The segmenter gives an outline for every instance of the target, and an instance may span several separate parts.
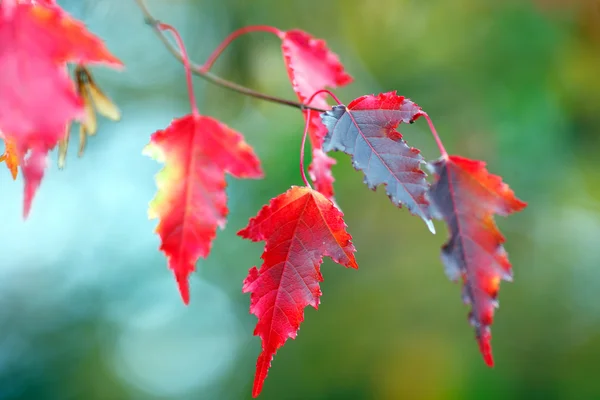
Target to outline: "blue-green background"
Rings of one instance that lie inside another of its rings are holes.
[[[283,29],[299,28],[325,39],[357,81],[335,93],[345,102],[365,94],[395,90],[419,103],[432,117],[450,153],[487,161],[490,172],[500,175],[529,206],[524,212],[498,220],[514,270],[514,283],[503,283],[492,335],[496,367],[489,370],[481,360],[458,285],[447,280],[438,254],[447,234],[444,224],[436,223],[438,235],[431,235],[421,220],[392,205],[381,188],[375,193],[367,189],[346,155],[335,153],[336,194],[357,248],[358,271],[344,269],[327,259],[323,265],[322,302],[318,312],[309,307],[296,340],[290,340],[275,357],[261,399],[401,400],[474,399],[600,399],[600,70],[600,4],[594,0],[453,0],[159,1],[147,1],[156,17],[179,28],[194,60],[200,64],[230,31],[249,24],[268,24]],[[153,176],[162,166],[141,153],[151,133],[189,111],[183,68],[168,54],[141,17],[132,0],[58,1],[90,27],[128,67],[121,73],[98,68],[93,71],[100,85],[123,110],[122,123],[103,122],[82,159],[76,157],[76,138],[72,142],[66,170],[59,171],[53,158],[27,221],[21,219],[22,181],[12,182],[8,171],[0,167],[0,399],[185,399],[249,399],[260,342],[252,333],[257,319],[248,313],[249,295],[241,293],[241,284],[249,268],[261,261],[262,244],[245,241],[235,235],[268,199],[301,182],[297,166],[303,119],[297,110],[248,98],[194,79],[201,113],[218,118],[243,133],[262,160],[267,179],[260,181],[229,181],[230,216],[226,230],[219,232],[210,259],[200,261],[191,279],[191,305],[184,308],[153,229],[157,222],[147,220],[147,204],[156,190]],[[269,94],[295,99],[284,68],[277,38],[263,32],[238,39],[217,62],[214,73]],[[421,149],[428,161],[440,156],[424,121],[400,129],[409,143]]]

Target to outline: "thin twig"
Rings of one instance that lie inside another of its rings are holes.
[[[304,163],[305,151],[305,146],[308,132],[310,123],[310,115],[312,110],[308,109],[307,112],[304,130],[301,143],[300,156],[300,171],[302,179],[306,187],[313,189],[312,188],[307,178],[305,171]]]
[[[281,38],[285,34],[278,29],[271,26],[265,25],[256,25],[254,26],[249,26],[243,27],[233,32],[227,37],[223,41],[213,52],[203,66],[201,66],[201,72],[204,73],[208,72],[219,57],[226,48],[237,38],[248,33],[255,32],[267,32],[275,35]]]
[[[306,140],[308,135],[309,127],[311,119],[311,113],[312,109],[308,109],[306,115],[305,120],[305,126],[303,134],[301,143],[300,158],[300,170],[302,179],[306,186],[312,189],[311,185],[310,185],[306,176],[304,163],[305,153],[305,148]],[[314,99],[317,96],[324,93],[330,95],[340,106],[341,103],[337,96],[330,91],[326,89],[321,89],[312,94],[310,98],[308,99],[307,104],[310,104]],[[315,143],[310,142],[314,150]]]
[[[202,67],[190,62],[190,68],[193,73],[214,84],[237,92],[255,98],[296,108],[301,110],[305,110],[309,109],[320,112],[324,112],[328,110],[309,106],[302,103],[296,102],[258,92],[246,87],[237,84],[219,77],[209,72],[203,72]],[[184,59],[178,49],[172,45],[170,41],[158,27],[159,21],[152,16],[146,5],[144,0],[135,0],[142,13],[147,24],[151,26],[158,37],[163,43],[167,49],[179,62],[183,63]]]
[[[162,31],[170,31],[175,38],[184,61],[187,83],[189,95],[190,103],[193,115],[197,118],[199,113],[193,87],[192,76],[189,63],[190,64],[188,55],[184,44],[182,39],[180,35],[176,29],[170,25],[161,23],[156,26]]]
[[[448,154],[443,145],[441,139],[438,134],[428,114],[427,113],[423,113],[424,118],[426,119],[430,128],[430,130],[435,140],[441,154],[443,158],[447,158]]]

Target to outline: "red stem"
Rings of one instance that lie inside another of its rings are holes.
[[[309,128],[310,122],[310,115],[311,111],[309,108],[307,111],[305,127],[304,130],[301,144],[300,157],[300,171],[302,179],[306,187],[313,189],[308,181],[305,171],[304,165],[305,145]]]
[[[430,118],[427,113],[423,113],[424,118],[426,119],[428,123],[432,134],[443,158],[447,158],[448,154],[445,149],[439,136]]]
[[[342,103],[336,95],[330,91],[326,89],[322,89],[317,91],[308,99],[308,100],[306,104],[309,105],[312,101],[315,96],[322,93],[325,93],[332,97],[334,100],[338,105],[342,105]]]
[[[271,33],[281,38],[283,36],[283,32],[276,28],[271,26],[263,25],[257,25],[253,26],[249,26],[241,28],[233,32],[223,40],[223,41],[213,52],[205,63],[205,64],[200,67],[200,71],[204,73],[208,72],[221,54],[228,46],[232,42],[237,38],[245,34],[258,31]]]
[[[300,170],[303,181],[307,187],[312,188],[307,179],[305,172],[304,164],[305,146],[306,141],[308,134],[309,127],[310,123],[311,109],[306,109],[306,122],[303,134],[300,153]],[[322,89],[317,91],[310,97],[306,103],[306,105],[310,105],[310,104],[316,96],[320,94],[325,93],[329,95],[340,105],[342,104],[338,97],[330,91],[326,89]]]
[[[199,112],[197,106],[196,100],[193,89],[192,75],[189,58],[184,44],[182,39],[180,35],[176,29],[170,25],[163,23],[159,23],[157,26],[159,30],[165,31],[169,31],[174,37],[177,43],[183,58],[186,73],[187,85],[189,93],[189,97],[193,115],[195,116],[199,116]]]

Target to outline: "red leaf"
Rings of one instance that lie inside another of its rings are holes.
[[[428,196],[431,201],[431,211],[436,218],[445,220],[451,237],[442,248],[442,257],[448,277],[453,281],[463,278],[463,300],[472,306],[469,319],[475,330],[480,349],[486,363],[492,367],[493,361],[490,341],[491,337],[490,327],[493,321],[494,308],[498,307],[497,296],[501,280],[512,281],[512,271],[508,256],[502,245],[505,240],[495,224],[493,215],[497,214],[505,216],[524,209],[527,204],[516,198],[513,191],[498,176],[490,174],[485,167],[485,163],[457,156],[450,156],[431,163],[436,180],[430,189]]]
[[[384,184],[388,195],[393,203],[398,206],[405,205],[410,212],[422,218],[426,223],[431,232],[435,232],[429,214],[429,205],[425,195],[429,186],[425,178],[426,174],[419,168],[424,162],[419,150],[409,147],[396,129],[401,122],[412,123],[423,114],[421,108],[410,100],[398,95],[394,91],[377,95],[367,95],[354,100],[347,106],[334,106],[332,110],[321,114],[323,122],[328,130],[323,146],[324,151],[341,151],[352,156],[353,164],[356,169],[364,172],[365,177],[364,181],[370,189],[375,190],[378,185]]]
[[[315,38],[302,30],[291,30],[284,33],[282,40],[282,49],[287,70],[294,89],[301,101],[305,102],[318,90],[328,87],[333,88],[343,86],[352,82],[353,78],[346,73],[337,55],[329,50],[325,41]],[[317,107],[328,108],[324,93],[314,98],[313,105]]]
[[[336,54],[330,51],[323,40],[316,39],[304,31],[298,30],[290,30],[282,34],[282,50],[289,77],[292,83],[293,88],[301,102],[306,103],[315,92],[322,89],[340,87],[351,83],[354,79],[346,73]],[[327,131],[323,125],[317,112],[311,112],[311,116],[309,128],[309,137],[313,151],[313,161],[309,168],[314,172],[310,174],[317,190],[329,198],[333,199],[333,178],[331,174],[331,166],[334,162],[321,162],[324,160],[317,160],[318,152],[322,147],[323,139]],[[320,94],[315,97],[311,103],[313,107],[328,109],[329,105],[326,100],[326,94]],[[305,118],[307,117],[307,112],[303,111]]]
[[[255,267],[251,268],[243,286],[244,293],[251,293],[250,311],[259,318],[254,334],[262,339],[262,351],[258,358],[253,391],[254,398],[260,393],[274,354],[290,338],[294,339],[304,316],[304,308],[309,305],[318,308],[321,294],[319,284],[323,279],[319,268],[324,256],[329,256],[336,262],[349,268],[358,268],[354,255],[355,249],[351,242],[351,236],[347,233],[342,212],[320,193],[306,187],[294,187],[272,200],[250,221],[249,226],[237,233],[242,237],[255,241],[265,241],[265,250],[262,256],[263,263],[259,270]]]
[[[173,271],[184,303],[189,304],[188,276],[193,271],[198,258],[206,258],[210,252],[212,243],[216,235],[217,227],[224,228],[228,211],[227,205],[225,172],[237,178],[259,178],[263,176],[259,160],[250,146],[246,143],[241,135],[218,121],[209,117],[188,115],[172,122],[170,126],[153,134],[149,145],[144,149],[144,153],[165,164],[164,168],[156,177],[158,191],[149,208],[149,218],[160,218],[156,231],[161,239],[160,249],[167,255],[169,266]]]
[[[49,1],[34,4],[30,1],[5,0],[0,5],[0,42],[2,46],[0,57],[0,127],[6,139],[14,143],[21,158],[18,162],[23,166],[25,182],[24,215],[28,214],[31,201],[42,177],[46,154],[64,135],[65,126],[72,120],[83,116],[83,105],[67,73],[66,62],[91,63],[104,63],[114,67],[121,65],[120,61],[110,54],[101,41],[86,30],[84,25],[73,19],[58,6]],[[30,151],[35,152],[29,156]]]

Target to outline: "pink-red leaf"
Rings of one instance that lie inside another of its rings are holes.
[[[352,157],[354,168],[365,173],[364,183],[374,191],[378,185],[384,184],[388,195],[393,203],[398,206],[405,205],[410,212],[422,218],[426,223],[431,232],[435,231],[429,215],[429,205],[425,195],[429,186],[426,180],[426,174],[419,168],[424,162],[419,150],[408,146],[396,128],[401,123],[411,123],[424,114],[419,106],[395,92],[390,92],[377,95],[367,95],[354,100],[347,106],[334,106],[332,110],[321,114],[323,122],[328,130],[323,146],[324,151],[342,151]]]
[[[250,146],[246,143],[241,135],[217,120],[205,116],[187,115],[172,122],[170,126],[153,134],[150,142],[143,152],[166,165],[156,176],[158,192],[150,204],[149,218],[160,218],[156,231],[162,240],[160,248],[168,258],[169,267],[173,270],[183,301],[187,304],[189,300],[188,276],[194,270],[197,260],[208,256],[218,227],[224,228],[228,211],[227,205],[225,172],[237,178],[259,178],[263,176],[259,160]]]
[[[505,239],[498,229],[493,219],[494,213],[505,216],[524,209],[527,204],[515,197],[514,193],[498,176],[490,174],[485,167],[485,163],[457,156],[451,156],[434,161],[431,165],[436,180],[428,192],[433,216],[446,222],[451,237],[442,248],[442,257],[448,277],[452,280],[463,279],[463,300],[472,307],[469,317],[470,322],[474,327],[480,350],[486,363],[492,367],[493,359],[490,341],[494,310],[497,306],[497,296],[501,280],[512,280],[512,271],[508,256],[503,246]]]
[[[67,73],[66,62],[77,62],[82,64],[103,63],[114,67],[121,65],[120,61],[110,54],[100,39],[88,32],[83,24],[73,19],[52,1],[34,3],[30,1],[5,1],[0,3],[0,81],[0,129],[7,140],[14,143],[20,158],[19,163],[23,169],[25,181],[24,216],[28,214],[33,196],[43,176],[46,155],[64,135],[66,125],[72,120],[83,116],[83,105]]]
[[[282,40],[282,49],[287,70],[294,89],[301,101],[305,102],[317,91],[328,87],[333,88],[343,86],[352,82],[353,78],[345,72],[344,68],[336,54],[331,52],[324,41],[316,38],[301,30],[291,30],[284,33]],[[312,104],[316,107],[328,108],[324,93],[315,97]]]
[[[7,137],[15,137],[23,140],[28,139],[39,141],[42,134],[52,136],[47,140],[55,145],[54,135],[60,136],[68,122],[82,113],[82,104],[67,73],[65,62],[78,62],[84,64],[101,62],[113,66],[121,66],[120,61],[110,54],[101,41],[86,30],[85,26],[72,18],[58,7],[38,4],[18,3],[10,13],[0,13],[0,41],[2,45],[0,52],[0,94],[0,128]]]
[[[306,103],[315,92],[319,90],[344,86],[352,82],[353,78],[346,72],[337,55],[330,51],[324,40],[316,39],[304,31],[298,30],[292,30],[282,33],[282,49],[284,60],[293,88],[301,102]],[[313,151],[313,161],[309,167],[316,189],[330,199],[333,199],[333,178],[331,174],[331,167],[334,163],[332,159],[318,152],[322,147],[323,139],[327,132],[321,121],[317,112],[311,112],[309,127],[309,137]],[[309,105],[319,108],[329,109],[326,99],[326,94],[318,94]],[[304,111],[305,119],[308,113]]]
[[[304,308],[309,305],[318,308],[321,294],[319,284],[323,279],[319,268],[324,256],[328,256],[341,265],[352,268],[358,268],[354,255],[355,249],[351,242],[351,236],[347,233],[342,212],[329,200],[317,191],[304,187],[294,187],[275,198],[250,220],[249,225],[238,233],[242,237],[255,241],[265,241],[265,250],[262,256],[263,262],[261,269],[251,268],[243,286],[243,291],[251,293],[250,311],[259,318],[254,334],[262,339],[262,351],[258,358],[253,391],[254,398],[260,393],[274,354],[285,342],[288,338],[295,338],[300,325],[304,317]]]

